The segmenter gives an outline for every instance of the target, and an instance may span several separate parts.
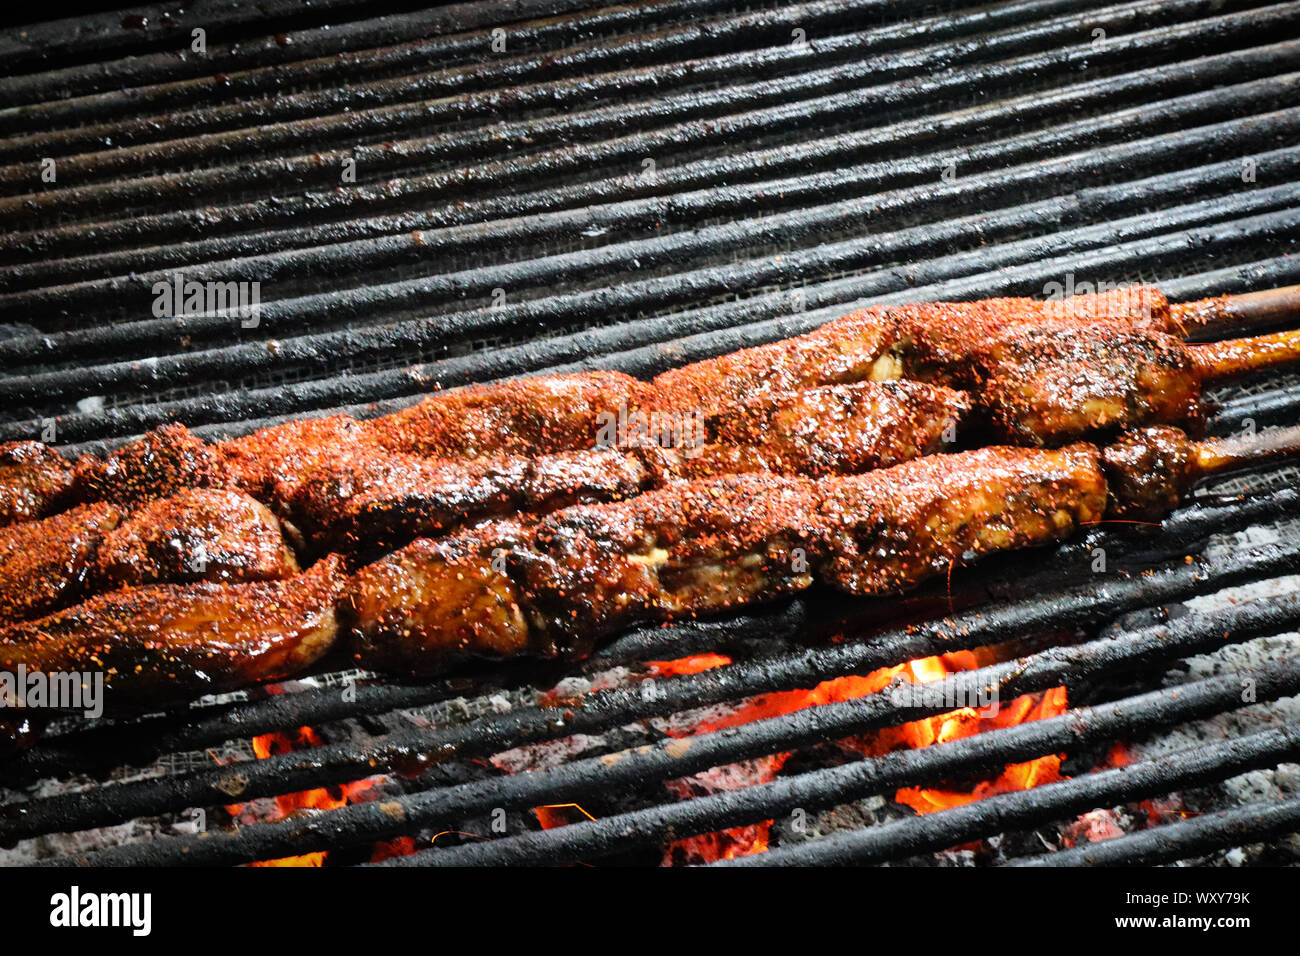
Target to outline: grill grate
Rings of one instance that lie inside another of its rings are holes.
[[[264,0],[257,8],[197,2],[140,32],[114,15],[0,33],[0,204],[11,226],[0,244],[0,441],[54,434],[69,455],[99,449],[177,419],[214,438],[340,407],[366,416],[408,404],[430,389],[552,370],[615,368],[638,374],[810,329],[862,303],[1043,293],[1046,281],[1156,282],[1176,299],[1298,282],[1300,3],[1194,0],[1103,3],[1086,12],[1063,0],[971,4],[834,0],[800,4],[681,0],[599,8],[557,0],[439,6]],[[1102,529],[1051,554],[993,561],[901,602],[815,601],[626,634],[580,664],[514,663],[417,684],[339,670],[133,718],[65,724],[2,768],[0,858],[66,864],[234,864],[325,850],[359,863],[375,842],[418,835],[422,850],[389,865],[658,860],[666,842],[938,782],[1058,751],[1082,752],[1117,739],[1174,740],[1170,733],[1230,714],[1262,721],[1257,730],[929,815],[794,839],[738,863],[903,862],[973,840],[1068,820],[1087,810],[1222,782],[1297,759],[1300,730],[1266,723],[1300,688],[1292,635],[1300,618],[1300,504],[1291,470],[1225,481],[1174,514],[1155,538]],[[896,704],[883,692],[683,739],[664,737],[663,721],[944,652],[996,644],[1014,648],[1011,660],[948,678],[955,689],[997,686],[1003,698],[1064,684],[1074,705],[1067,714],[940,745],[828,766],[797,766],[769,782],[680,801],[665,798],[665,782],[784,750],[807,754],[835,740],[944,710]],[[1292,794],[1049,855],[1008,854],[1002,863],[1167,863],[1295,831],[1300,805]],[[152,284],[178,270],[191,279],[262,283],[262,313],[255,329],[223,316],[154,317]],[[375,778],[375,799],[301,817],[196,832],[192,812]],[[1300,419],[1298,376],[1279,373],[1216,392],[1215,432]],[[519,815],[536,806],[597,801],[613,787],[625,798],[597,819],[537,832]],[[247,739],[306,725],[323,734],[319,747],[256,760]],[[649,682],[649,662],[714,651],[733,657],[726,667]],[[1225,672],[1159,687],[1186,660],[1253,648]],[[496,809],[516,814],[512,832],[493,840],[431,836],[475,824]],[[531,773],[504,774],[501,754],[562,754]],[[195,25],[209,30],[207,55],[177,54]],[[1111,574],[1088,571],[1093,547],[1111,554]],[[53,159],[57,181],[40,182],[43,158]],[[1256,681],[1256,702],[1240,700],[1244,678]]]

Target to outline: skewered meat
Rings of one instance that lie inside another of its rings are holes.
[[[18,522],[36,519],[60,510],[71,500],[73,481],[71,466],[62,456],[41,442],[25,441],[0,444],[0,527]]]
[[[315,662],[330,648],[337,635],[336,606],[344,585],[337,558],[329,557],[301,575],[279,581],[230,584],[153,585],[116,590],[39,619],[0,629],[0,668],[12,672],[22,663],[31,672],[103,672],[106,688],[114,695],[149,700],[183,698],[288,676]]]
[[[926,458],[836,482],[821,503],[821,511],[830,528],[829,560],[819,568],[821,579],[848,593],[874,595],[900,591],[984,553],[1021,548],[1066,538],[1081,525],[1098,522],[1105,511],[1107,487],[1095,446],[1079,444],[1055,451],[997,447]]]
[[[813,476],[856,473],[889,466],[933,453],[955,438],[955,427],[971,408],[967,395],[947,388],[905,380],[832,386],[758,396],[709,415],[706,426],[708,433],[718,445],[750,445],[762,448],[765,471]],[[706,473],[697,471],[689,477],[703,477]],[[719,474],[725,470],[719,466],[710,473]]]
[[[798,529],[812,530],[817,496],[809,479],[748,475],[675,486],[612,505],[577,506],[548,517],[531,529],[514,522],[488,525],[443,541],[420,540],[360,570],[351,581],[348,599],[358,658],[367,666],[433,673],[466,656],[554,655],[584,652],[599,633],[664,614],[717,609],[800,590],[811,583],[807,562],[792,549],[809,546]],[[671,547],[675,564],[666,568]]]
[[[59,499],[57,460],[33,461],[31,448],[10,457],[23,465],[0,472],[0,505],[23,488],[53,479],[52,498],[16,507],[9,521],[59,509],[74,501],[107,500],[131,505],[187,487],[240,487],[277,509],[276,489],[291,491],[309,472],[340,457],[392,453],[441,458],[547,454],[591,448],[610,419],[639,412],[711,412],[761,403],[766,398],[822,385],[895,379],[904,374],[988,391],[989,416],[1002,438],[1053,445],[1091,434],[1095,424],[1107,432],[1179,415],[1171,420],[1194,427],[1200,411],[1188,405],[1201,383],[1171,379],[1186,363],[1161,336],[1215,332],[1223,326],[1275,321],[1300,309],[1300,289],[1284,289],[1171,305],[1156,289],[1138,288],[1055,301],[1008,299],[871,308],[855,312],[806,335],[696,363],[664,373],[650,385],[611,371],[549,376],[457,389],[431,396],[410,409],[364,423],[345,416],[287,423],[217,446],[208,446],[179,426],[164,427],[101,461],[86,457],[77,465],[74,495]],[[1050,389],[1028,390],[1019,377],[1027,369],[1044,380],[1084,368],[1103,343],[1066,357],[1064,339],[1085,333],[1111,338],[1106,349],[1128,334],[1137,355],[1157,355],[1156,377],[1170,392],[1151,395],[1131,374],[1107,387],[1115,355],[1105,352],[1090,374],[1096,386],[1081,403]],[[1189,354],[1203,376],[1216,378],[1300,357],[1295,338],[1250,339]],[[734,451],[724,454],[757,467],[781,467],[770,454]],[[1088,420],[1088,408],[1096,408],[1105,421]],[[1123,417],[1109,417],[1112,407],[1125,409]]]
[[[181,425],[167,425],[155,430],[99,459],[88,455],[81,458],[74,467],[77,496],[83,501],[103,501],[133,507],[153,499],[166,497],[186,488],[229,488],[233,483],[216,449]]]
[[[99,591],[127,585],[205,581],[238,582],[287,578],[298,572],[298,564],[283,535],[279,521],[266,506],[240,491],[212,489],[186,489],[168,498],[149,503],[132,514],[102,540],[95,563],[94,584]]]
[[[263,502],[272,503],[277,486],[295,487],[307,473],[344,454],[378,453],[381,449],[368,436],[362,423],[345,414],[300,420],[260,430],[243,437],[222,442],[217,447],[217,453],[229,468],[235,484]]]
[[[362,623],[355,632],[355,655],[369,667],[435,673],[471,657],[556,656],[561,649],[529,627],[519,602],[519,589],[506,571],[507,554],[526,542],[529,530],[519,522],[507,521],[483,526],[453,537],[439,540],[420,539],[360,570],[349,582],[343,606],[348,619]]]
[[[73,602],[83,595],[92,572],[97,551],[106,535],[119,525],[123,512],[117,507],[104,502],[79,507],[57,515],[0,529],[0,625],[44,614]]]
[[[578,374],[543,376],[461,388],[429,396],[410,408],[364,423],[368,434],[385,450],[434,458],[479,457],[494,455],[537,455],[595,447],[602,424],[608,417],[624,414],[645,404],[650,396],[648,384],[617,372],[596,371]]]
[[[362,665],[430,674],[467,655],[583,653],[600,636],[632,623],[709,612],[801,590],[817,579],[853,594],[880,595],[902,591],[986,553],[1055,542],[1109,514],[1151,514],[1173,502],[1199,478],[1251,461],[1300,451],[1300,429],[1264,443],[1194,442],[1173,428],[1159,428],[1131,434],[1111,450],[1081,443],[1057,450],[998,447],[925,458],[858,476],[813,480],[771,475],[742,475],[674,485],[620,503],[574,507],[548,516],[532,527],[489,525],[437,543],[422,539],[357,573],[350,588],[349,607],[355,654]],[[1173,465],[1163,478],[1147,473],[1153,462]]]
[[[1173,308],[1157,290],[1140,287],[1059,300],[993,299],[964,303],[929,303],[866,309],[836,320],[811,333],[665,372],[654,380],[655,390],[664,406],[720,408],[757,393],[867,378],[913,377],[969,390],[998,440],[1051,446],[1149,424],[1180,424],[1196,429],[1203,415],[1199,402],[1203,384],[1254,370],[1300,360],[1300,334],[1284,333],[1200,346],[1185,346],[1179,336],[1218,328],[1225,318],[1275,315],[1300,308],[1300,289],[1273,290],[1264,297],[1223,298]],[[807,357],[836,349],[842,361],[821,367]]]
[[[971,368],[977,380],[974,393],[997,438],[1020,444],[1052,445],[1152,424],[1177,425],[1198,433],[1204,425],[1204,410],[1201,400],[1203,385],[1257,370],[1300,360],[1300,334],[1292,332],[1200,345],[1187,345],[1175,337],[1156,332],[1124,331],[1109,324],[1013,333],[992,339],[973,353]]]
[[[576,503],[617,501],[674,481],[753,471],[811,474],[849,473],[892,464],[939,449],[947,432],[969,407],[963,395],[950,389],[907,382],[827,387],[793,395],[764,398],[708,422],[721,442],[693,448],[666,449],[655,446],[578,451],[532,458],[514,457],[435,461],[402,455],[376,459],[364,453],[319,469],[295,487],[278,491],[294,521],[328,549],[375,553],[396,547],[417,536],[441,536],[478,521],[522,512],[538,516]],[[733,440],[755,444],[725,444]]]

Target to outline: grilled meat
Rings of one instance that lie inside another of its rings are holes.
[[[597,371],[577,374],[544,376],[460,388],[429,396],[413,407],[364,423],[368,434],[386,451],[438,458],[547,454],[594,447],[603,424],[645,404],[650,395],[648,384],[617,372]]]
[[[32,520],[61,510],[72,500],[73,478],[71,466],[62,456],[41,442],[26,441],[0,443],[0,527],[18,522]]]
[[[105,501],[133,508],[149,500],[166,497],[187,488],[220,488],[232,486],[233,480],[215,448],[181,425],[167,425],[155,430],[99,459],[88,455],[80,458],[74,467],[75,491],[81,501]]]
[[[735,475],[669,486],[626,501],[564,509],[528,527],[517,522],[487,526],[442,541],[419,540],[357,573],[350,588],[349,605],[354,654],[363,666],[421,673],[436,673],[452,661],[478,655],[584,653],[598,637],[634,623],[659,621],[729,608],[800,591],[817,580],[849,593],[874,596],[900,592],[988,553],[1052,543],[1110,515],[1155,513],[1175,502],[1197,479],[1232,466],[1300,452],[1300,428],[1256,446],[1193,441],[1174,428],[1154,428],[1131,434],[1108,450],[1081,443],[1057,450],[997,447],[915,460],[862,475],[815,480],[771,475]],[[1150,474],[1152,466],[1167,466],[1164,476]]]
[[[128,585],[206,581],[236,582],[289,578],[299,570],[295,555],[286,542],[278,519],[261,503],[240,491],[212,489],[186,489],[168,498],[146,504],[109,532],[101,543],[93,571],[97,591]]]
[[[86,591],[97,553],[105,537],[118,525],[124,511],[104,502],[78,507],[57,515],[0,529],[0,626],[44,614],[78,600]]]
[[[380,452],[378,445],[371,441],[363,424],[347,414],[300,420],[259,430],[249,435],[223,442],[216,446],[216,452],[228,467],[236,485],[267,504],[276,501],[276,488],[295,488],[306,474],[343,455],[355,455]]]
[[[654,378],[649,404],[654,408],[716,412],[740,405],[762,395],[791,392],[816,386],[898,378],[900,370],[891,354],[897,339],[896,325],[885,308],[875,307],[854,312],[807,334],[727,354],[667,371]]]
[[[360,570],[350,580],[343,606],[347,620],[353,624],[353,655],[366,666],[397,672],[436,673],[472,657],[556,656],[561,649],[529,627],[519,602],[519,589],[507,572],[508,554],[526,542],[529,529],[515,521],[489,524],[443,540],[420,539]]]
[[[308,479],[276,491],[288,514],[325,549],[373,554],[399,546],[417,536],[442,536],[475,522],[521,513],[540,515],[574,504],[617,501],[672,482],[735,473],[763,471],[823,474],[860,471],[934,451],[969,405],[959,392],[919,383],[897,382],[884,384],[862,383],[763,399],[710,421],[721,442],[696,447],[667,449],[650,444],[626,449],[595,449],[540,456],[434,460],[398,455],[376,458],[364,452],[309,472]],[[731,440],[756,444],[726,444]]]
[[[814,476],[855,473],[881,468],[933,453],[955,438],[955,427],[971,408],[967,395],[950,389],[917,382],[890,381],[821,387],[795,392],[761,395],[707,417],[707,432],[717,444],[748,444],[761,448],[765,471]],[[721,467],[711,473],[725,473]]]
[[[598,635],[640,620],[657,620],[687,612],[714,610],[797,591],[811,584],[805,539],[817,499],[810,480],[749,474],[675,486],[614,504],[574,507],[549,516],[532,528],[513,522],[490,524],[442,541],[421,539],[361,570],[352,579],[348,602],[354,633],[354,653],[364,666],[432,673],[468,656],[558,655],[586,652]]]
[[[458,460],[433,460],[407,455],[392,455],[375,460],[361,455],[318,470],[287,498],[288,513],[324,548],[372,553],[386,551],[419,536],[440,536],[477,522],[522,511],[543,512],[585,500],[615,500],[640,492],[650,475],[635,457],[610,449],[527,458],[511,456]]]
[[[336,605],[344,587],[337,559],[331,556],[301,575],[279,581],[226,584],[157,585],[119,589],[38,619],[0,629],[0,668],[12,672],[21,664],[34,672],[103,672],[107,689],[116,697],[149,700],[185,698],[285,677],[315,663],[331,646],[337,635]]]
[[[786,388],[906,376],[969,390],[996,441],[1053,446],[1151,424],[1172,424],[1197,429],[1204,415],[1199,401],[1204,383],[1300,360],[1300,335],[1291,332],[1192,347],[1180,340],[1187,331],[1212,329],[1219,318],[1234,315],[1233,303],[1223,298],[1176,309],[1155,289],[1137,287],[1058,300],[992,299],[966,303],[928,303],[867,309],[834,321],[807,335],[726,355],[663,373],[654,382],[663,406],[725,408],[750,395],[771,392],[774,382]],[[1296,290],[1281,290],[1273,295],[1296,309]],[[808,358],[829,353],[838,358],[824,366]]]
[[[901,591],[988,552],[1010,550],[1060,540],[1084,524],[1096,523],[1106,511],[1107,486],[1095,446],[1080,444],[1057,450],[990,447],[954,455],[934,456],[835,482],[821,503],[822,517],[830,523],[829,560],[818,569],[822,580],[848,593],[874,595]]]

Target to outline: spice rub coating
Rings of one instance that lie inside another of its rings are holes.
[[[98,595],[72,608],[0,630],[0,668],[12,671],[20,664],[42,672],[104,672],[106,686],[114,696],[150,701],[182,699],[290,676],[315,662],[331,647],[338,633],[336,609],[344,584],[337,558],[329,557],[301,575],[279,581],[232,584],[210,583],[132,587]]]
[[[71,464],[53,449],[43,443],[35,441],[0,442],[0,527],[19,522],[32,520],[56,512],[71,503],[74,480]]]
[[[232,582],[282,579],[299,572],[296,557],[285,540],[279,519],[264,505],[243,492],[227,489],[185,489],[170,497],[145,504],[104,537],[95,564],[94,579],[97,589],[108,590],[119,586],[200,581]]]
[[[78,507],[53,516],[0,529],[0,626],[44,614],[74,602],[86,593],[99,549],[104,539],[118,524],[124,512],[116,506],[101,502]]]

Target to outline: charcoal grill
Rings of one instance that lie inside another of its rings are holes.
[[[861,304],[1045,293],[1048,283],[1154,282],[1177,300],[1300,282],[1300,3],[1174,0],[1098,4],[1029,0],[989,4],[838,0],[794,4],[683,0],[605,7],[569,0],[438,6],[268,1],[108,12],[0,31],[0,208],[10,227],[0,239],[0,440],[51,438],[70,455],[111,447],[171,420],[214,438],[340,409],[369,417],[444,387],[540,372],[604,368],[645,376],[688,361],[806,331]],[[1257,861],[1297,861],[1300,677],[1300,500],[1294,468],[1240,475],[1198,494],[1156,533],[1104,527],[1049,554],[995,559],[902,601],[816,599],[621,635],[584,662],[498,664],[419,684],[326,668],[279,686],[201,700],[163,713],[63,722],[0,770],[0,861],[62,865],[238,864],[327,852],[331,865],[658,863],[675,841],[774,820],[770,848],[722,864],[994,862],[1013,866],[1222,862],[1254,845]],[[995,688],[1002,699],[1065,686],[1066,713],[920,749],[847,760],[834,742],[949,710],[876,693],[682,738],[665,732],[669,722],[927,656],[992,645],[1006,649],[999,662],[945,679],[954,695]],[[919,816],[879,807],[898,789],[982,778],[1009,764],[1065,753],[1066,779]],[[152,286],[180,272],[188,279],[261,283],[262,309],[253,328],[220,314],[154,318]],[[1278,372],[1219,392],[1213,432],[1297,422],[1300,376]],[[1173,795],[1192,809],[1100,842],[1061,843],[1062,828],[1086,814]],[[679,800],[664,784],[780,752],[796,755],[776,777]],[[276,797],[321,788],[337,796],[361,780],[374,786],[346,805],[286,816],[255,812]],[[315,727],[319,745],[257,760],[249,738]],[[725,653],[725,666],[665,677],[653,662]],[[1095,759],[1118,740],[1138,748],[1131,763],[1104,766]],[[536,807],[577,809],[569,825],[539,829]]]

